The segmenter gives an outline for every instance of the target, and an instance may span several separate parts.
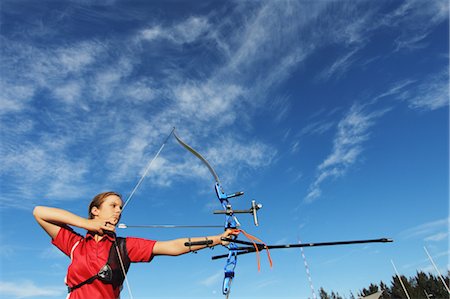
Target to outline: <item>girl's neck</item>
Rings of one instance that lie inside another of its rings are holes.
[[[94,240],[97,242],[98,242],[105,236],[100,236],[102,235],[95,234],[94,236]]]

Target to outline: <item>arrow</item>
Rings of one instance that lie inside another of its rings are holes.
[[[279,245],[268,245],[266,246],[262,244],[256,244],[259,250],[267,249],[271,250],[272,249],[285,249],[289,248],[310,247],[326,246],[345,245],[353,244],[372,243],[382,243],[393,242],[393,240],[388,238],[382,238],[378,239],[359,240],[345,241],[326,242],[314,243],[289,244]],[[232,240],[236,243],[246,245],[251,245],[251,247],[237,247],[238,252],[237,255],[240,255],[255,252],[256,250],[253,243],[245,241],[237,240]],[[227,255],[218,255],[211,258],[214,260],[219,259],[227,257]],[[223,237],[222,241],[229,241],[231,240]]]

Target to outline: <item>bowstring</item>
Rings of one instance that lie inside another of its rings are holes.
[[[123,213],[124,209],[130,201],[137,190],[143,181],[145,177],[149,171],[153,163],[158,157],[171,135],[174,133],[175,127],[173,127],[173,128],[169,134],[166,138],[161,146],[155,155],[152,159],[148,164],[144,172],[130,194],[122,207],[121,213]],[[122,257],[115,241],[114,243],[118,256],[121,268],[130,298],[131,299],[133,299],[133,297],[129,282],[126,271],[124,265]]]
[[[133,299],[133,297],[129,282],[122,258],[116,242],[116,240],[114,240],[114,242],[113,246],[115,246],[116,251],[118,255],[119,260],[122,272],[124,276],[124,278],[127,288],[130,298],[131,299]]]
[[[168,140],[173,133],[174,133],[175,128],[174,126],[172,130],[166,138],[156,154],[148,164],[143,174],[137,183],[128,197],[125,202],[122,208],[122,213],[124,209],[130,201],[137,190],[145,178],[153,163],[158,157],[160,153],[165,146]]]

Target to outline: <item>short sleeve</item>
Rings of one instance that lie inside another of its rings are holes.
[[[76,233],[71,229],[67,227],[61,227],[57,235],[51,242],[54,245],[59,249],[65,254],[70,257],[73,246],[78,242],[83,239],[83,237]]]
[[[156,241],[152,240],[130,237],[126,237],[126,245],[129,257],[131,262],[150,262],[153,257],[153,249]]]

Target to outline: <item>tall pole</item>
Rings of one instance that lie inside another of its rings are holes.
[[[438,274],[439,277],[441,281],[445,287],[448,293],[450,294],[450,290],[445,281],[442,275],[438,269],[431,256],[425,246],[424,245],[424,249],[434,268]]]
[[[401,279],[401,278],[393,261],[392,259],[391,262],[396,273],[397,277],[399,280],[406,296],[409,299],[410,299],[410,297],[402,280]]]
[[[312,279],[309,268],[306,258],[305,254],[304,253],[303,247],[300,247],[301,251],[301,253],[304,263],[306,274],[307,274],[310,287],[312,293],[313,299],[317,299],[317,297],[314,288],[313,284]],[[301,244],[301,242],[299,239],[299,244]]]

